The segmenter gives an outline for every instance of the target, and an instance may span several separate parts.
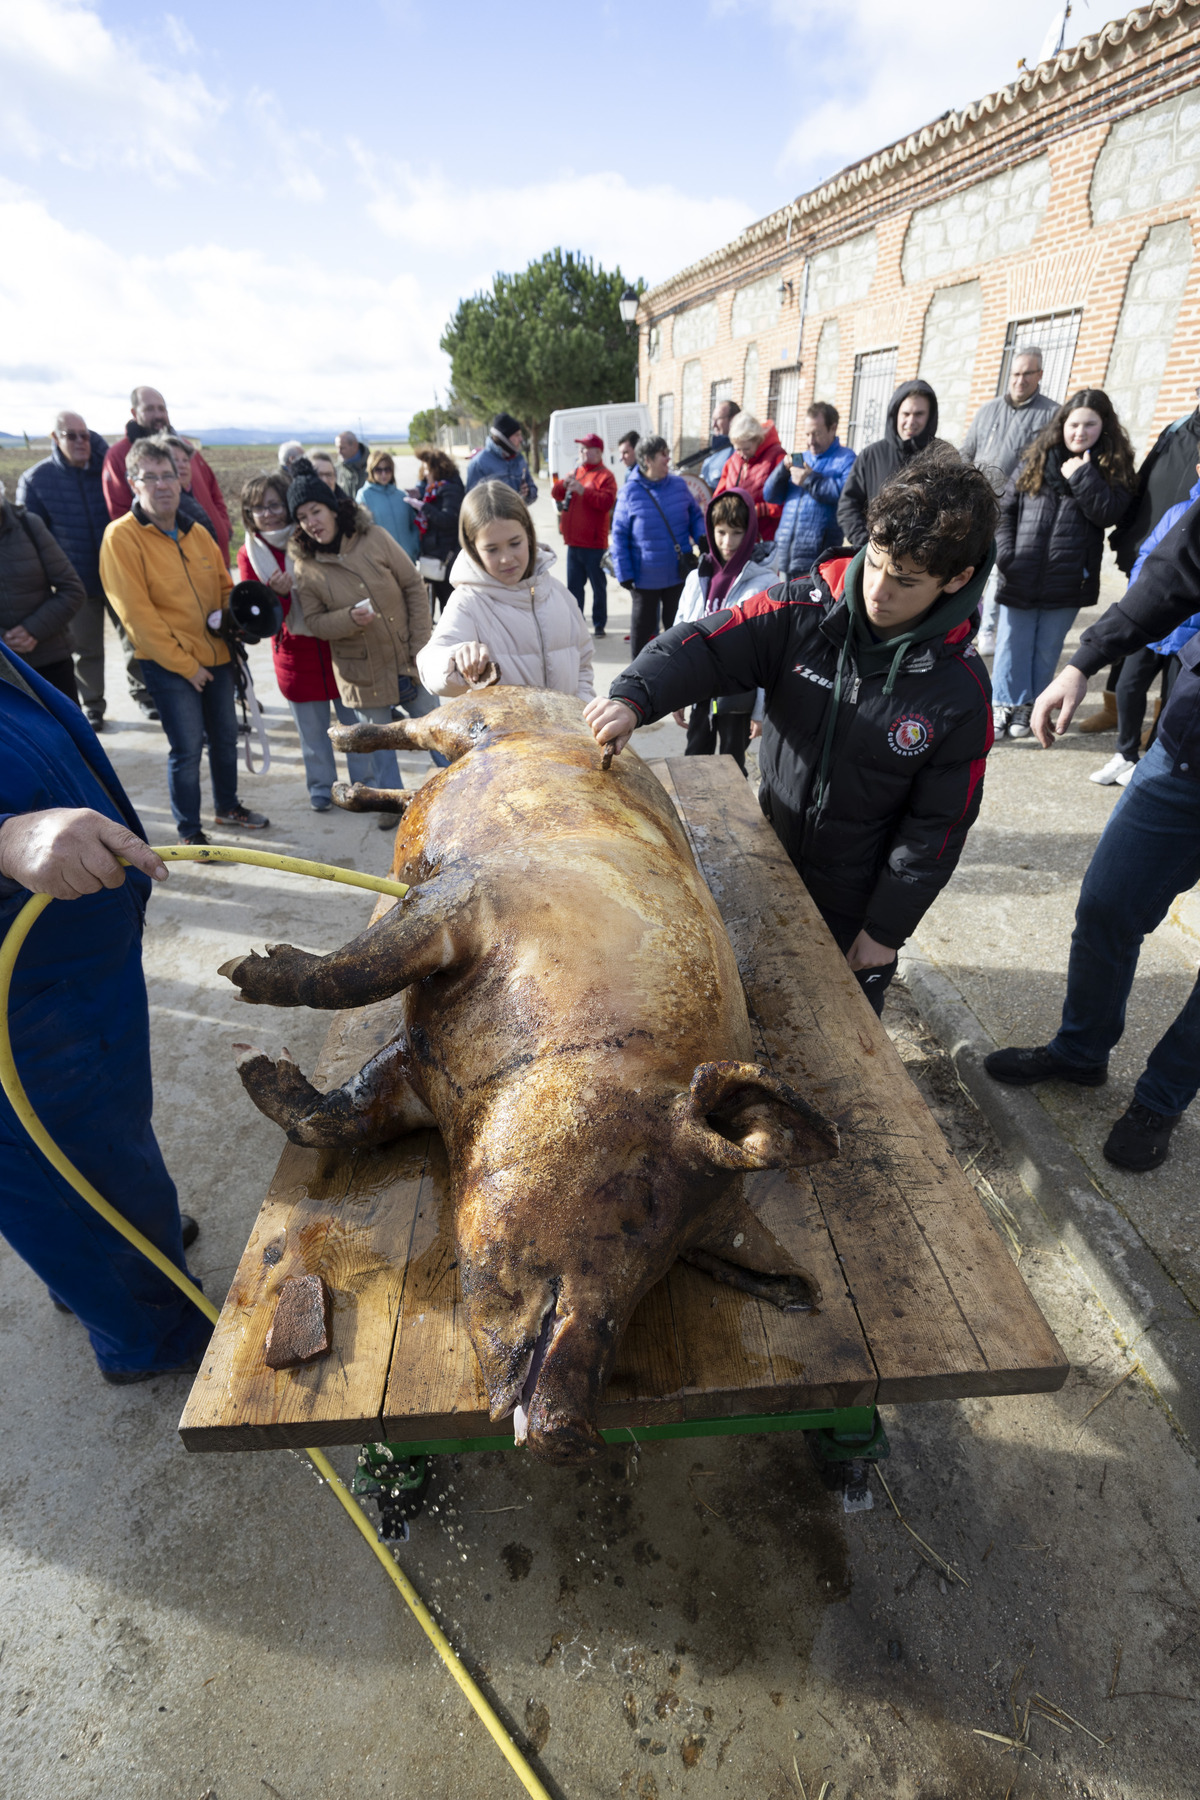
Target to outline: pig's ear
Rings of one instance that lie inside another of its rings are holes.
[[[786,1084],[759,1065],[731,1062],[713,1062],[697,1066],[688,1092],[675,1102],[675,1130],[680,1154],[719,1169],[748,1170],[817,1164],[838,1155],[839,1131]]]

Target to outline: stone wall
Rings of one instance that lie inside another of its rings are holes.
[[[780,308],[778,278],[768,276],[735,291],[731,304],[730,327],[731,336],[735,338],[751,335],[760,328],[775,324]]]
[[[692,355],[716,343],[719,330],[719,311],[715,302],[709,302],[678,314],[673,320],[671,354],[676,359]]]
[[[1105,224],[1164,203],[1188,200],[1193,194],[1200,175],[1200,94],[1193,90],[1115,123],[1096,161],[1089,194],[1093,224]]]
[[[756,344],[752,344],[746,350],[743,363],[740,404],[743,410],[749,411],[753,416],[758,416],[759,352]]]
[[[840,340],[839,322],[836,317],[825,321],[821,329],[815,360],[813,398],[836,404],[835,397],[838,391]]]
[[[981,281],[976,280],[935,290],[926,312],[918,374],[933,387],[939,402],[939,436],[958,445],[965,435],[983,308],[983,291]]]
[[[680,444],[679,455],[685,458],[708,442],[706,424],[701,362],[697,359],[687,362],[683,367],[681,381]]]
[[[1050,158],[1042,154],[912,213],[900,263],[904,281],[909,284],[928,280],[1024,249],[1032,242],[1042,222],[1050,196]]]
[[[1152,227],[1131,269],[1115,333],[1104,386],[1140,457],[1152,440],[1156,404],[1171,349],[1193,259],[1192,228],[1188,219]]]
[[[809,283],[808,304],[811,311],[822,312],[864,299],[869,292],[875,277],[878,255],[877,233],[872,229],[816,255],[809,262]]]

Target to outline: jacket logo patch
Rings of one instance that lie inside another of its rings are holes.
[[[932,724],[925,716],[915,713],[909,713],[895,720],[887,730],[887,741],[893,752],[901,756],[916,755],[926,750],[932,742],[934,734]]]
[[[799,662],[793,667],[793,672],[827,689],[832,689],[833,685],[832,680],[819,674],[801,662]]]

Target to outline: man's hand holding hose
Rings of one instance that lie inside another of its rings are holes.
[[[121,824],[97,812],[82,808],[55,808],[12,816],[0,828],[0,874],[34,893],[50,893],[55,899],[68,900],[121,886],[126,876],[120,858],[159,882],[168,878],[167,865],[141,838]]]
[[[623,702],[609,697],[598,697],[589,703],[582,716],[591,728],[597,743],[606,748],[611,746],[613,754],[620,754],[628,743],[640,720],[634,710]]]
[[[1031,717],[1031,729],[1043,748],[1051,748],[1056,737],[1064,735],[1088,688],[1088,679],[1076,668],[1068,666],[1055,678],[1037,698]],[[1052,722],[1054,713],[1058,713],[1057,723]]]

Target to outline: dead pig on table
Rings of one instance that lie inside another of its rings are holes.
[[[607,772],[575,699],[539,690],[496,687],[455,700],[422,719],[333,731],[341,749],[438,748],[451,762],[416,791],[338,790],[339,804],[358,809],[403,806],[392,871],[410,892],[350,944],[324,957],[283,945],[230,961],[223,969],[249,1002],[342,1009],[403,993],[403,1023],[393,1039],[342,1087],[322,1096],[290,1058],[238,1045],[240,1075],[254,1102],[300,1145],[365,1148],[435,1124],[446,1142],[465,1317],[495,1420],[513,1413],[516,1435],[548,1461],[573,1462],[603,1446],[594,1418],[621,1336],[638,1301],[681,1257],[786,1307],[813,1303],[814,1285],[744,1202],[745,1172],[811,1164],[837,1154],[837,1130],[788,1086],[755,1062],[743,990],[727,933],[664,789],[634,754]]]

